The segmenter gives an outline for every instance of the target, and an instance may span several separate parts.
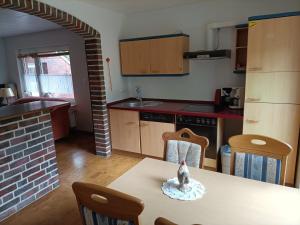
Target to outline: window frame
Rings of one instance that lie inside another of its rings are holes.
[[[22,60],[27,57],[32,57],[34,61],[35,67],[35,75],[39,96],[37,97],[43,97],[43,92],[40,78],[42,73],[41,64],[41,58],[44,57],[52,57],[56,56],[69,55],[70,59],[70,65],[72,84],[73,94],[73,98],[55,97],[48,97],[51,98],[60,98],[66,100],[70,102],[75,102],[74,83],[72,70],[71,59],[71,55],[69,50],[64,49],[60,49],[60,50],[56,49],[56,50],[41,51],[33,53],[23,54],[18,54],[17,57],[18,62],[19,66],[19,76],[21,81],[21,85],[23,90],[22,94],[23,96],[25,92],[29,92],[25,81],[25,76],[24,78],[25,71],[24,64]]]

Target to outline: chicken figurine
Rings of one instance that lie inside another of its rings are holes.
[[[178,189],[183,192],[186,192],[187,190],[187,185],[190,181],[190,176],[188,168],[185,161],[181,161],[180,166],[177,173],[178,180],[179,184]]]

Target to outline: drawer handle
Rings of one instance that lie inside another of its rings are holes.
[[[247,119],[246,122],[252,124],[258,123],[260,121],[256,120],[253,120]]]
[[[259,98],[247,98],[247,100],[245,101],[250,102],[256,102],[262,100]]]
[[[254,67],[252,68],[248,68],[249,71],[258,71],[262,70],[262,67]]]

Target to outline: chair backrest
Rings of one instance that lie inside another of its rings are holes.
[[[156,219],[154,224],[157,225],[178,225],[162,217],[160,217]]]
[[[284,185],[285,180],[286,164],[288,154],[292,151],[292,147],[288,144],[272,138],[260,135],[244,134],[246,135],[240,135],[234,136],[229,139],[229,144],[231,147],[230,174],[233,175],[237,175],[237,173],[244,174],[243,177]],[[272,177],[268,180],[268,176]],[[242,170],[242,173],[238,172]]]
[[[138,217],[143,210],[144,206],[143,202],[139,199],[129,195],[98,185],[78,182],[74,182],[72,186],[74,192],[76,197],[82,220],[84,225],[95,225],[102,224],[109,225],[114,224],[139,225],[139,221]]]
[[[185,142],[192,143],[192,144],[200,146],[199,163],[198,167],[202,169],[204,165],[203,160],[205,156],[205,152],[209,144],[209,139],[203,136],[199,136],[194,133],[189,129],[188,128],[184,128],[176,132],[167,132],[162,135],[163,139],[165,143],[164,152],[164,160],[168,161],[168,147],[169,141]],[[187,160],[187,166],[193,166],[188,164],[190,163]]]
[[[160,217],[156,219],[154,225],[179,225],[177,224],[172,222],[167,219],[163,218],[164,217]],[[202,225],[200,224],[192,224],[195,225]]]

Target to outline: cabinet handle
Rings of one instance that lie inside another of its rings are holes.
[[[247,98],[246,101],[249,102],[257,102],[261,100],[260,98]]]
[[[137,123],[133,122],[128,122],[124,124],[128,125],[135,125]]]
[[[260,121],[256,120],[247,119],[246,122],[250,124],[254,124],[259,122]]]
[[[262,67],[251,67],[253,68],[248,68],[249,71],[258,71],[262,70]]]
[[[141,127],[145,127],[149,125],[147,124],[141,123],[140,126]]]

